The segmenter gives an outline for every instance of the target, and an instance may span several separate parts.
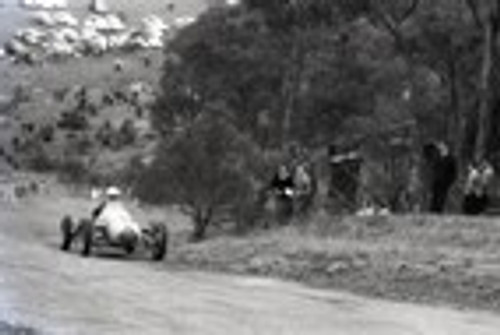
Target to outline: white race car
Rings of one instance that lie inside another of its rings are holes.
[[[168,238],[168,231],[166,226],[161,223],[150,223],[147,228],[142,228],[140,234],[132,230],[124,230],[120,235],[115,238],[111,239],[104,228],[96,225],[91,219],[82,219],[77,223],[69,216],[65,216],[61,221],[60,226],[62,234],[62,239],[61,250],[65,251],[69,251],[74,243],[79,244],[80,251],[82,256],[89,256],[94,248],[107,247],[122,249],[128,255],[140,250],[148,252],[152,260],[157,261],[161,261],[165,256],[167,252]]]

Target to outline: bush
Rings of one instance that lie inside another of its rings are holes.
[[[61,129],[73,131],[81,131],[85,130],[89,128],[89,123],[87,119],[83,114],[76,112],[63,112],[57,124],[58,128]]]
[[[89,171],[86,163],[82,159],[74,158],[67,158],[67,159],[59,163],[57,167],[58,171],[58,176],[61,182],[69,184],[77,184],[84,183],[89,177]]]
[[[119,141],[120,147],[125,146],[133,145],[135,142],[137,138],[137,133],[133,122],[131,119],[128,119],[124,120],[119,129],[118,133],[119,137]]]
[[[194,240],[204,239],[208,227],[221,220],[228,220],[241,224],[245,218],[241,215],[246,214],[243,209],[253,201],[255,186],[255,176],[250,168],[250,161],[254,166],[258,159],[254,146],[233,128],[220,118],[212,116],[200,118],[170,141],[164,141],[157,151],[155,160],[142,176],[135,190],[137,195],[143,200],[151,203],[164,204],[176,204],[188,209],[195,225],[193,236]]]
[[[106,148],[117,151],[123,148],[123,146],[131,144],[132,141],[135,141],[135,137],[133,138],[131,137],[136,135],[132,134],[131,130],[135,131],[135,129],[130,129],[129,127],[134,125],[127,125],[127,122],[122,123],[121,127],[117,129],[113,126],[109,120],[107,120],[99,127],[96,133],[96,138],[100,145]]]
[[[38,136],[42,141],[46,143],[50,143],[54,140],[55,134],[55,129],[53,125],[46,125],[39,129]]]
[[[14,87],[13,92],[13,101],[14,105],[17,105],[23,103],[30,102],[32,98],[32,96],[30,88],[25,85],[19,84]]]
[[[26,162],[27,168],[37,172],[49,172],[53,170],[56,166],[56,165],[52,158],[47,154],[45,150],[40,150],[35,152],[29,157],[28,157]]]

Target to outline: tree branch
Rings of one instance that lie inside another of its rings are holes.
[[[419,6],[421,0],[412,0],[411,4],[404,11],[401,16],[400,16],[395,13],[389,13],[389,9],[382,9],[383,4],[376,4],[376,1],[371,0],[371,8],[373,12],[374,12],[385,21],[384,25],[391,27],[391,30],[397,29],[411,17],[415,13]]]
[[[466,3],[471,13],[476,24],[479,28],[482,28],[483,27],[483,23],[480,16],[479,11],[477,4],[474,0],[465,0]]]
[[[394,13],[390,14],[388,9],[383,9],[380,3],[376,4],[376,1],[371,0],[371,9],[373,13],[377,16],[377,19],[393,37],[395,40],[397,45],[402,46],[403,42],[403,37],[400,31],[400,27],[415,13],[418,8],[420,4],[421,0],[413,0],[409,6],[398,19]]]
[[[495,41],[497,36],[500,31],[500,21],[499,23],[500,17],[500,1],[497,1],[496,5],[496,9],[492,14],[491,21],[492,19],[493,25],[494,35]]]
[[[399,27],[394,21],[391,16],[384,13],[376,6],[378,8],[371,8],[377,17],[375,21],[379,21],[382,25],[392,36],[397,44],[400,45],[402,40],[402,37],[399,31]],[[371,23],[376,24],[374,21]]]
[[[411,17],[418,8],[420,4],[420,0],[413,0],[411,4],[403,14],[399,20],[398,25],[398,26],[402,24]]]

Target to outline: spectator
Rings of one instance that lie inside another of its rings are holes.
[[[293,177],[293,183],[295,187],[296,198],[297,212],[303,214],[307,212],[311,206],[314,198],[315,190],[315,184],[313,176],[310,170],[305,164],[299,164],[295,169]]]
[[[469,167],[469,169],[466,181],[462,206],[463,213],[469,215],[478,215],[483,213],[487,209],[489,202],[488,186],[491,182],[494,175],[494,171],[490,163],[486,161],[483,161],[479,164],[474,164]]]
[[[457,176],[457,165],[455,157],[449,152],[449,149],[446,144],[442,142],[427,144],[424,148],[424,157],[430,167],[429,185],[430,197],[430,212],[435,213],[442,213],[446,204],[448,193]]]
[[[305,165],[303,164],[299,164],[295,169],[294,176],[293,176],[295,188],[298,195],[301,194],[308,194],[311,192],[312,188],[312,180],[310,175]]]
[[[271,182],[270,187],[273,193],[281,197],[289,197],[293,196],[294,190],[294,186],[295,188],[293,177],[288,167],[282,164],[278,169],[277,173],[276,173]]]
[[[329,169],[329,180],[328,195],[333,201],[338,202],[342,209],[355,210],[357,201],[357,197],[359,190],[359,182],[361,166],[361,158],[356,151],[338,152],[336,146],[333,144],[328,147]]]
[[[293,176],[287,166],[281,165],[278,169],[277,173],[273,178],[270,184],[271,195],[275,198],[277,205],[277,213],[280,223],[286,223],[293,214],[293,201],[294,197],[295,187]]]

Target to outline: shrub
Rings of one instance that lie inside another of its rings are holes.
[[[206,116],[198,119],[169,142],[165,141],[158,148],[155,160],[142,176],[135,190],[139,198],[151,203],[164,203],[180,205],[187,209],[194,222],[193,240],[199,240],[205,238],[207,229],[215,223],[225,220],[242,224],[247,214],[244,210],[253,200],[255,187],[255,176],[250,168],[250,161],[255,165],[258,160],[254,146],[221,118],[210,116]]]
[[[50,125],[46,125],[39,129],[38,136],[43,142],[47,143],[51,143],[54,139],[55,135],[55,131],[54,126]]]
[[[96,138],[103,147],[112,147],[113,145],[113,140],[115,131],[110,121],[108,120],[107,120],[100,126],[96,133]]]
[[[82,131],[88,129],[89,125],[87,118],[81,113],[76,112],[63,112],[57,124],[58,128],[66,130],[77,131]]]
[[[26,160],[27,168],[37,172],[47,172],[51,171],[55,168],[55,164],[52,158],[43,150],[39,150],[35,152],[30,156]]]
[[[14,105],[19,105],[17,104],[25,103],[31,101],[32,97],[31,91],[30,88],[25,85],[19,84],[14,87],[13,92],[13,101]]]
[[[120,147],[123,146],[133,145],[135,143],[137,136],[136,130],[133,122],[131,119],[128,119],[124,120],[119,129],[118,133],[119,137],[119,141]]]
[[[71,184],[77,184],[85,182],[88,179],[89,173],[86,163],[82,159],[74,158],[68,158],[64,161],[59,163],[58,167],[58,176],[61,182]]]

